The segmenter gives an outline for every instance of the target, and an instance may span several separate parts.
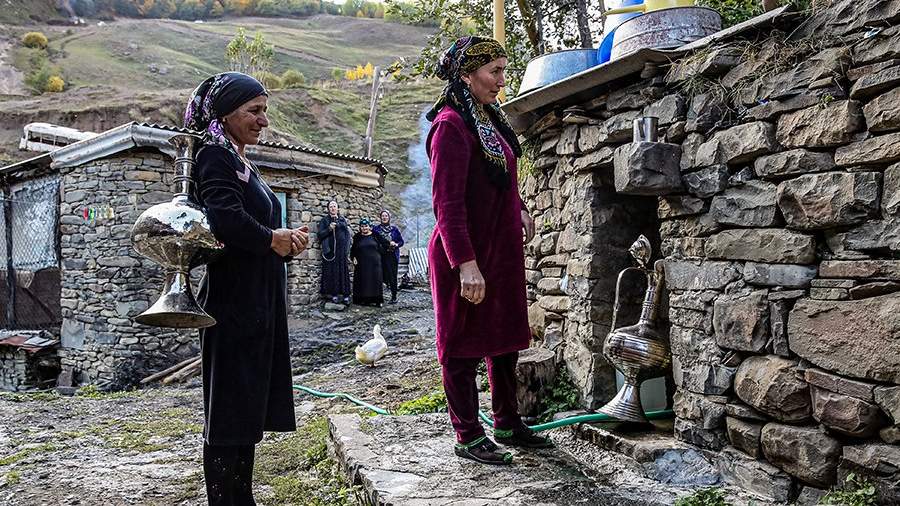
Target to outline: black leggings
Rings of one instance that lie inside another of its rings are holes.
[[[209,506],[256,506],[252,492],[252,478],[255,445],[245,445],[211,446],[204,442],[203,451],[203,467]]]

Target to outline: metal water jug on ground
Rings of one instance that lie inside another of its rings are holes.
[[[613,399],[598,410],[619,420],[638,422],[648,422],[641,403],[640,392],[640,385],[645,380],[661,376],[665,374],[671,362],[671,357],[668,344],[657,328],[657,313],[664,281],[664,265],[662,260],[657,260],[650,268],[648,265],[652,251],[649,240],[642,234],[628,250],[638,263],[640,267],[628,267],[620,272],[617,280],[611,327],[614,329],[608,334],[603,347],[603,354],[624,377],[624,384]],[[621,310],[620,288],[624,275],[630,271],[641,272],[648,279],[640,317],[637,324],[616,328],[617,318]]]

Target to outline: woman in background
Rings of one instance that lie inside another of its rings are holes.
[[[360,221],[358,233],[354,236],[350,254],[355,263],[353,286],[353,304],[368,305],[381,307],[383,303],[382,274],[381,256],[387,249],[387,244],[382,237],[372,232],[369,220],[364,218]]]
[[[322,268],[320,284],[320,293],[323,299],[338,304],[349,304],[351,291],[350,270],[348,261],[350,246],[350,227],[346,219],[340,214],[338,203],[333,200],[328,203],[328,214],[319,221],[317,232],[317,236],[321,244],[322,258]]]
[[[381,222],[373,228],[373,232],[383,238],[388,245],[387,250],[381,255],[382,265],[382,271],[384,278],[384,282],[389,288],[391,292],[391,296],[390,303],[394,305],[397,301],[398,286],[397,281],[398,269],[400,254],[400,248],[404,243],[402,236],[398,228],[391,224],[391,213],[387,210],[382,210],[380,217]]]

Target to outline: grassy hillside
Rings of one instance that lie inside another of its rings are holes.
[[[0,26],[0,34],[12,43],[8,60],[26,76],[42,64],[54,67],[68,83],[64,93],[0,98],[0,163],[29,156],[15,151],[13,144],[27,121],[46,121],[98,132],[131,120],[177,124],[189,91],[207,75],[228,69],[223,50],[240,26],[251,36],[259,30],[277,50],[272,70],[279,74],[290,68],[304,73],[309,83],[297,89],[274,90],[270,102],[270,123],[278,139],[291,139],[334,151],[362,154],[371,90],[371,83],[332,81],[332,68],[344,69],[366,64],[387,65],[399,57],[414,58],[428,34],[427,29],[387,23],[377,20],[322,15],[304,19],[241,18],[202,23],[167,20],[122,20],[79,27],[47,26]],[[373,156],[384,160],[389,171],[388,180],[395,190],[414,179],[406,166],[408,145],[418,141],[418,118],[440,89],[440,82],[423,81],[408,83],[387,83],[379,108]],[[51,39],[47,53],[25,48],[17,42],[23,33],[38,28]]]
[[[62,19],[55,8],[56,0],[0,0],[0,24],[26,24],[41,23],[54,20]]]

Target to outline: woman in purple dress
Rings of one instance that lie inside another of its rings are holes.
[[[426,146],[431,163],[433,198],[436,226],[429,245],[429,259],[436,323],[437,346],[450,417],[457,436],[456,455],[488,464],[509,464],[512,458],[487,437],[478,419],[478,393],[475,380],[477,364],[485,359],[490,383],[496,440],[506,445],[543,448],[552,444],[526,427],[518,414],[515,371],[519,351],[527,348],[530,342],[525,283],[523,233],[526,242],[534,235],[534,223],[517,192],[517,158],[522,152],[515,135],[496,99],[505,84],[506,52],[496,40],[478,37],[465,37],[456,41],[442,56],[437,76],[449,82],[427,117],[432,123]]]

